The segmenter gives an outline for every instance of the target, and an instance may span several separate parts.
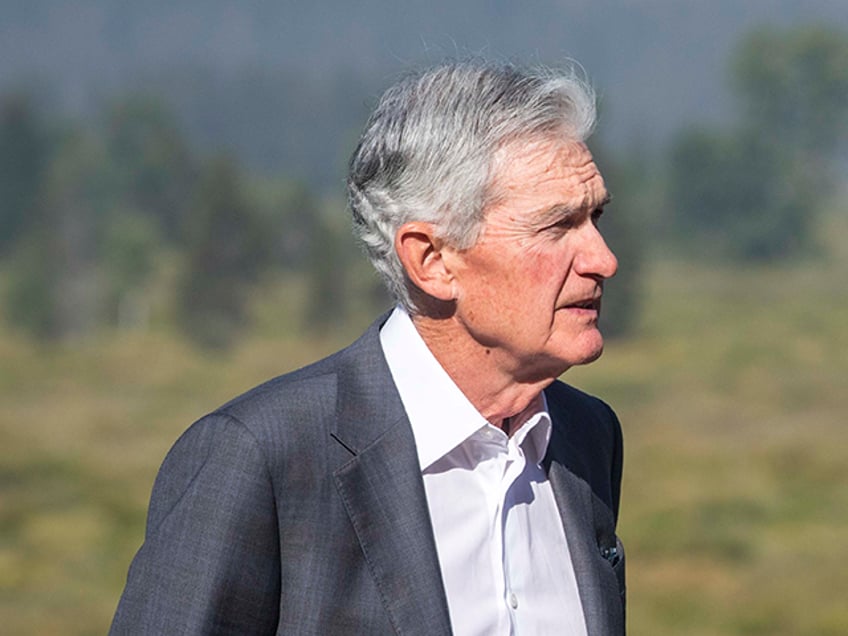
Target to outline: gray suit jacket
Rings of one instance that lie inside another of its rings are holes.
[[[357,634],[450,635],[449,616],[412,431],[380,348],[377,322],[353,345],[318,363],[266,383],[227,404],[190,427],[169,452],[155,482],[148,515],[145,541],[132,563],[110,634]],[[621,432],[614,413],[600,401],[557,381],[545,391],[555,428],[545,463],[564,525],[590,636],[624,634],[624,554],[615,534],[622,460]]]

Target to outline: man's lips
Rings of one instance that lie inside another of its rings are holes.
[[[599,295],[588,298],[575,301],[564,306],[565,309],[585,310],[598,312],[600,310],[601,300],[601,296]]]

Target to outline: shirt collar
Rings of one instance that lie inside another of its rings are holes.
[[[551,435],[552,425],[544,392],[540,393],[522,412],[515,416],[518,429],[513,436],[514,443],[524,449],[525,454],[530,461],[537,464],[541,463],[547,450]]]
[[[415,440],[420,467],[423,470],[461,444],[488,423],[456,385],[429,349],[404,309],[397,306],[380,330],[381,345],[394,381],[409,419]],[[544,395],[540,394],[518,417],[524,420],[515,435],[514,443],[522,445],[528,435],[533,447],[532,460],[538,464],[545,454],[550,436],[551,426]]]

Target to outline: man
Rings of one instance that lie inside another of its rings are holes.
[[[571,634],[605,636],[624,633],[624,559],[615,531],[622,463],[621,433],[615,416],[605,404],[556,380],[568,367],[594,361],[603,351],[598,321],[603,283],[618,268],[596,225],[609,195],[584,141],[594,124],[593,93],[575,75],[537,75],[510,67],[470,62],[447,64],[404,80],[384,93],[351,160],[348,190],[356,231],[399,304],[348,348],[316,364],[263,384],[194,424],[169,452],[154,486],[144,543],[132,565],[111,631],[117,634]]]

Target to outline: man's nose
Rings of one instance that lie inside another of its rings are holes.
[[[582,275],[605,279],[614,276],[618,268],[617,258],[607,244],[597,227],[592,226],[587,228],[587,233],[581,246],[574,265],[575,269]]]

